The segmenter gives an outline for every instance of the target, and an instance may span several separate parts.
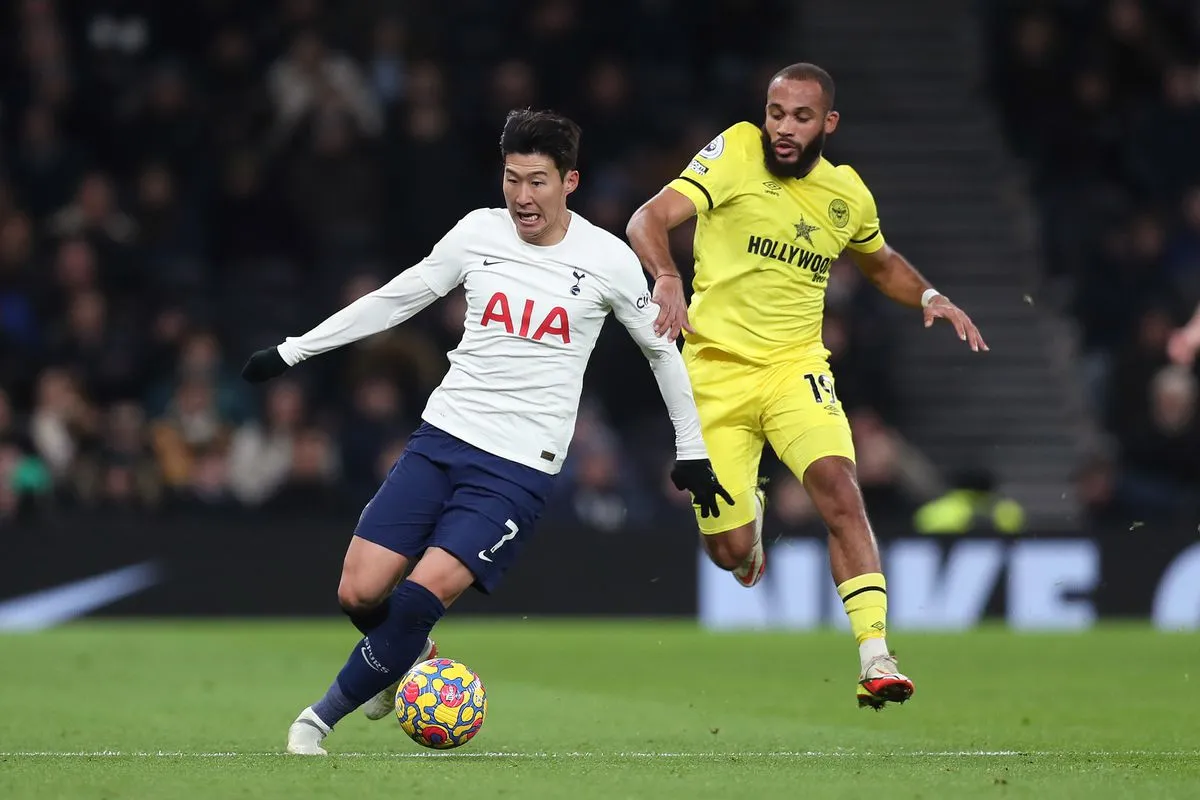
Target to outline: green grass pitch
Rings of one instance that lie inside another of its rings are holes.
[[[846,634],[713,634],[684,622],[612,621],[451,620],[439,628],[439,647],[479,672],[489,693],[489,715],[479,737],[449,755],[425,750],[405,738],[392,719],[372,724],[359,714],[344,721],[327,741],[331,758],[306,759],[281,755],[287,726],[300,708],[319,697],[355,641],[345,621],[282,622],[85,623],[36,634],[0,635],[0,797],[10,800],[176,798],[419,797],[524,798],[855,798],[1200,798],[1200,672],[1200,643],[1194,635],[1157,633],[1140,627],[1107,627],[1078,635],[1019,635],[996,628],[951,635],[895,634],[892,643],[918,687],[912,702],[877,713],[855,707],[856,652]]]

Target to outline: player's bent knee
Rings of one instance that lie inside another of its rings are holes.
[[[703,545],[711,561],[717,566],[730,572],[742,565],[752,552],[754,540],[754,524],[750,523],[731,530],[715,534],[706,534],[702,536]]]
[[[347,614],[360,614],[376,607],[385,600],[390,591],[390,587],[383,589],[365,586],[344,576],[338,586],[338,603]]]

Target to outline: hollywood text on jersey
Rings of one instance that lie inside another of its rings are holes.
[[[495,292],[489,300],[481,317],[480,325],[485,328],[492,324],[502,325],[508,334],[515,334],[521,337],[539,341],[548,336],[558,337],[563,344],[570,344],[571,338],[569,318],[565,309],[560,306],[553,306],[544,316],[536,309],[533,299],[524,299],[518,328],[514,323],[509,297],[504,292]],[[533,328],[534,318],[540,320],[537,326]]]
[[[812,273],[813,284],[826,283],[833,258],[825,257],[804,248],[765,236],[749,235],[746,252],[764,258],[773,259],[785,264],[793,265]]]

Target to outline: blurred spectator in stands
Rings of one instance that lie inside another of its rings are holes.
[[[242,148],[258,141],[270,125],[271,111],[265,88],[260,82],[255,56],[254,43],[249,32],[244,27],[230,26],[223,29],[211,41],[204,78],[206,101],[205,117],[207,132],[218,154]]]
[[[1159,16],[1149,13],[1142,0],[1109,0],[1104,11],[1104,25],[1100,36],[1099,49],[1104,59],[1107,72],[1116,79],[1115,88],[1121,101],[1137,101],[1156,89],[1159,76],[1166,67],[1175,42]]]
[[[485,88],[478,109],[472,114],[466,134],[469,157],[468,164],[472,174],[478,176],[475,186],[475,193],[481,195],[483,191],[490,190],[494,198],[499,183],[500,163],[496,132],[502,125],[507,114],[511,109],[547,105],[539,85],[539,76],[528,61],[517,58],[509,58],[495,65],[490,74],[490,85]]]
[[[156,283],[182,285],[195,289],[202,288],[204,279],[202,268],[196,260],[204,246],[204,233],[195,210],[180,196],[180,188],[170,168],[163,162],[152,162],[145,165],[138,174],[136,189],[136,212],[140,233],[138,243],[144,274]]]
[[[10,395],[4,388],[0,385],[0,441],[16,441],[20,434]]]
[[[151,447],[145,413],[135,402],[114,403],[108,410],[104,423],[102,439],[79,459],[73,471],[73,483],[79,499],[87,505],[99,505],[113,509],[151,509],[158,505],[162,497],[163,485]]]
[[[644,523],[651,517],[650,500],[642,491],[640,480],[632,471],[621,468],[630,461],[621,451],[621,446],[615,432],[608,424],[594,401],[585,397],[577,415],[574,435],[547,514],[556,514],[601,531],[612,532],[626,526]]]
[[[14,182],[19,189],[25,206],[36,217],[43,217],[64,206],[77,186],[86,163],[83,151],[62,136],[53,112],[45,106],[32,106],[26,112],[23,120],[21,137],[12,166]]]
[[[895,385],[890,369],[893,358],[891,348],[894,311],[891,305],[863,276],[851,259],[842,256],[831,265],[826,296],[826,319],[829,325],[827,346],[831,351],[831,368],[836,381],[836,390],[845,407],[853,408],[866,403],[885,420],[892,422],[897,413],[897,399]]]
[[[1121,479],[1122,492],[1136,507],[1149,513],[1172,514],[1179,512],[1200,483],[1200,419],[1197,415],[1198,384],[1196,376],[1184,367],[1173,365],[1161,368],[1150,381],[1148,414],[1133,420],[1121,431],[1120,440],[1124,470]]]
[[[393,120],[394,130],[382,154],[387,177],[385,186],[388,223],[386,232],[387,250],[400,269],[412,264],[429,253],[440,231],[448,230],[465,212],[459,198],[465,187],[479,187],[495,198],[499,181],[499,163],[494,149],[490,154],[493,158],[473,174],[463,156],[465,145],[442,98],[438,95],[396,109]],[[423,69],[424,80],[435,80]],[[413,231],[424,232],[419,236],[412,236]]]
[[[161,162],[186,179],[200,179],[210,167],[205,152],[201,119],[181,64],[168,61],[157,66],[144,78],[138,92],[132,99],[132,105],[119,121],[121,154],[119,158],[123,171],[128,172],[147,161]]]
[[[875,410],[860,407],[850,412],[849,417],[855,448],[858,479],[867,508],[873,520],[892,523],[908,519],[919,506],[938,495],[944,488],[941,478],[933,464],[895,430],[886,425]]]
[[[602,57],[589,67],[582,102],[576,101],[578,108],[576,120],[587,133],[589,145],[587,159],[593,170],[619,157],[625,148],[626,131],[637,127],[638,112],[633,104],[633,92],[626,64],[615,57]]]
[[[1178,64],[1166,70],[1162,78],[1161,100],[1146,102],[1140,97],[1131,97],[1131,108],[1137,113],[1128,142],[1129,158],[1138,181],[1145,190],[1165,199],[1178,197],[1200,173],[1200,157],[1194,143],[1200,140],[1200,78],[1195,66]]]
[[[1106,387],[1110,385],[1114,350],[1127,341],[1133,329],[1138,309],[1151,298],[1170,294],[1161,264],[1165,245],[1165,232],[1161,222],[1154,214],[1140,214],[1100,236],[1104,251],[1091,263],[1085,279],[1078,288],[1074,308],[1083,328],[1083,344],[1089,381],[1089,392],[1101,409],[1105,406]]]
[[[1184,194],[1181,202],[1180,225],[1173,233],[1168,243],[1166,259],[1166,268],[1173,284],[1180,289],[1186,298],[1200,300],[1200,184],[1193,184]],[[1200,181],[1200,166],[1191,173]]]
[[[378,136],[383,130],[381,110],[360,69],[346,54],[329,50],[321,33],[313,28],[304,28],[295,33],[285,54],[272,65],[267,76],[267,85],[276,115],[275,143],[283,144],[302,121],[314,114],[319,117],[346,115],[353,123],[355,134],[370,137]]]
[[[185,483],[177,487],[173,496],[176,507],[193,511],[220,511],[234,508],[234,499],[230,490],[227,460],[223,446],[215,444],[203,444],[193,449]]]
[[[222,419],[238,424],[250,416],[252,392],[225,359],[221,345],[214,332],[204,329],[195,329],[178,337],[178,348],[172,360],[172,374],[154,388],[147,403],[151,414],[157,415],[165,409],[176,391],[177,383],[193,379],[201,381],[213,390],[217,411]],[[176,318],[160,319],[159,323],[167,326],[163,333],[168,336],[173,333],[171,326],[176,322]]]
[[[70,301],[77,295],[84,292],[102,289],[95,251],[85,238],[67,238],[59,242],[53,264],[53,285],[49,287],[46,311],[52,317],[59,317],[68,310]]]
[[[1154,377],[1167,362],[1166,348],[1173,326],[1172,315],[1164,308],[1156,306],[1147,310],[1137,322],[1136,337],[1120,348],[1113,367],[1105,409],[1107,426],[1121,438],[1139,435],[1149,414],[1150,398],[1146,388]]]
[[[279,379],[266,387],[262,422],[252,421],[241,426],[233,436],[230,452],[230,479],[232,490],[239,501],[252,505],[261,504],[284,483],[292,469],[297,434],[306,417],[305,398],[301,386],[293,380]]]
[[[371,52],[367,66],[370,84],[377,99],[386,108],[391,108],[397,105],[404,99],[407,88],[407,67],[404,55],[404,45],[405,31],[401,21],[394,17],[384,17],[374,25],[371,36],[372,40]]]
[[[98,425],[96,410],[87,401],[73,375],[65,369],[47,368],[38,376],[34,407],[29,419],[29,434],[36,451],[48,468],[55,481],[65,480],[77,456],[88,441],[95,435]]]
[[[377,230],[381,219],[382,189],[378,167],[367,149],[361,133],[352,124],[352,116],[339,103],[331,87],[323,87],[317,101],[321,105],[305,115],[295,131],[294,147],[290,155],[286,175],[286,184],[292,212],[299,223],[308,229],[320,248],[319,256],[328,264],[343,264],[346,260],[371,256],[378,239]]]
[[[344,475],[354,498],[369,498],[378,487],[377,466],[381,452],[395,439],[412,431],[412,425],[406,425],[403,399],[394,383],[384,378],[376,377],[365,377],[356,384],[353,391],[353,406],[346,417],[339,439]]]
[[[993,534],[1019,534],[1025,529],[1025,512],[1019,503],[998,491],[994,474],[987,467],[962,470],[953,480],[953,488],[941,496],[922,505],[913,516],[913,526],[917,533],[930,535]]]
[[[855,407],[868,403],[883,408],[894,407],[891,385],[887,375],[888,365],[884,347],[858,338],[847,315],[840,312],[827,310],[824,316],[822,336],[824,345],[830,352],[829,363],[835,382],[835,390],[844,407]]]
[[[56,238],[85,236],[99,252],[106,263],[111,259],[115,264],[127,257],[136,235],[136,225],[133,219],[118,207],[114,188],[109,177],[102,172],[90,172],[83,177],[70,203],[50,217],[48,233]]]
[[[153,448],[167,487],[178,490],[190,486],[205,496],[223,494],[227,488],[227,478],[224,460],[232,426],[221,414],[215,399],[215,391],[211,382],[201,375],[185,375],[177,385],[164,414],[153,422],[151,431]],[[214,459],[222,461],[219,470],[213,463]]]
[[[14,521],[32,512],[36,504],[49,496],[52,483],[47,469],[36,457],[24,452],[17,444],[0,440],[0,523]]]
[[[1064,42],[1060,28],[1051,12],[1042,7],[1022,13],[1013,20],[1006,45],[1011,49],[993,68],[990,80],[992,93],[998,98],[1009,144],[1019,155],[1040,161],[1045,139],[1038,126],[1028,124],[1028,120],[1052,120],[1060,113],[1061,98],[1065,94],[1064,79]]]
[[[297,257],[305,251],[307,236],[292,214],[287,199],[269,179],[262,159],[252,150],[239,149],[231,154],[221,167],[220,180],[209,214],[214,232],[211,242],[211,253],[219,274],[225,276],[235,273],[237,264],[250,260],[277,257]]]
[[[31,221],[25,214],[14,213],[6,218],[0,218],[0,349],[7,353],[0,358],[0,384],[16,379],[20,364],[28,360],[40,342],[42,333],[35,295],[37,275],[33,260],[33,233]],[[2,366],[11,361],[11,373]]]
[[[300,511],[327,512],[339,510],[345,502],[337,484],[338,473],[336,453],[326,432],[310,426],[297,431],[293,439],[292,458],[283,481],[275,490],[267,502],[268,507],[284,511],[295,512]]]
[[[1087,458],[1074,475],[1075,497],[1083,510],[1085,523],[1103,530],[1116,530],[1121,527],[1126,528],[1139,518],[1139,510],[1124,499],[1119,490],[1119,477],[1116,463],[1109,453],[1100,453]],[[1096,532],[1088,529],[1085,533]]]

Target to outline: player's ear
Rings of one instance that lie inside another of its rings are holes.
[[[569,170],[563,179],[564,189],[564,194],[570,194],[577,189],[579,181],[579,172],[576,170]]]
[[[830,110],[827,114],[824,123],[824,131],[826,135],[832,134],[836,130],[840,117],[839,112]]]

